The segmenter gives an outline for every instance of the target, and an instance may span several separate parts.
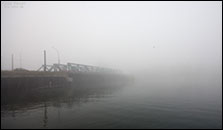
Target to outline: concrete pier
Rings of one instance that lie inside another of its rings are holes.
[[[79,85],[85,86],[83,85],[100,86],[105,86],[114,85],[112,86],[123,84],[129,81],[129,79],[127,76],[119,74],[93,72],[89,72],[83,73],[84,72],[79,73],[63,72],[49,72],[29,71],[24,71],[20,72],[14,71],[1,71],[1,90],[18,89],[23,89],[25,90],[43,88],[66,87],[75,87]]]

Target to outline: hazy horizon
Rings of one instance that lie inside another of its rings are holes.
[[[95,71],[98,67],[88,70],[81,67],[70,67],[69,72],[58,73],[26,72],[2,71],[1,84],[1,128],[93,128],[114,128],[123,129],[128,128],[171,129],[222,128],[222,1],[182,1],[178,2],[172,1],[130,1],[108,1],[104,2],[96,1],[37,2],[3,1],[1,5],[1,70],[11,70],[11,56],[14,55],[14,69],[21,67],[30,70],[36,70],[43,65],[44,50],[46,50],[47,66],[58,62],[57,50],[60,56],[60,63],[65,64],[69,62],[74,63],[117,69],[124,73],[93,73],[84,73]]]
[[[1,5],[1,65],[2,70],[11,70],[11,55],[14,54],[14,68],[25,68],[31,70],[37,70],[43,63],[43,50],[47,50],[47,64],[57,63],[57,51],[51,47],[55,47],[60,52],[60,60],[63,65],[69,62],[114,68],[119,69],[127,73],[131,73],[160,70],[177,70],[194,71],[198,69],[203,70],[210,70],[221,71],[222,63],[222,3],[220,2],[87,2],[3,2]]]

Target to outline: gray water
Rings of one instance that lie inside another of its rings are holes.
[[[57,97],[45,101],[19,102],[1,106],[1,128],[222,128],[222,72],[217,72],[215,73],[204,73],[200,74],[194,73],[168,74],[170,73],[147,74],[136,77],[135,82],[119,88],[86,89],[76,93],[71,93],[70,96],[65,96],[62,98]]]

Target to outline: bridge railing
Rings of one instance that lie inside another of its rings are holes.
[[[60,64],[46,65],[46,71],[51,72],[64,71],[75,72],[73,73],[78,72],[105,72],[120,73],[120,71],[118,70],[108,68],[93,66],[80,64],[74,63],[68,63],[66,64]],[[36,71],[41,71],[41,69],[44,69],[44,65],[43,65]]]

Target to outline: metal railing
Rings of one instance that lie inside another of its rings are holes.
[[[118,70],[108,68],[93,66],[81,64],[73,63],[67,63],[67,65],[65,64],[60,64],[46,65],[46,71],[51,72],[63,71],[74,72],[74,73],[77,72],[105,72],[120,73],[120,71]],[[40,70],[44,69],[44,65],[43,65],[36,71],[42,71]]]

